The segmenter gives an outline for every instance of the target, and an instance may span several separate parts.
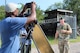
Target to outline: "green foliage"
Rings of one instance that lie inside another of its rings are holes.
[[[69,41],[72,43],[80,42],[80,36],[76,36],[78,37],[75,39],[70,39]]]
[[[0,6],[0,20],[4,18],[5,16],[4,6]]]
[[[77,21],[79,25],[80,21],[80,0],[64,0],[64,8],[70,10],[72,10],[74,13],[75,14],[77,15]]]
[[[55,9],[63,9],[63,3],[59,2],[57,3],[53,3],[55,4],[50,5],[46,11],[47,11]]]
[[[39,8],[41,7],[38,7],[36,8],[37,18],[39,21],[44,19],[44,13],[43,15],[44,12]]]

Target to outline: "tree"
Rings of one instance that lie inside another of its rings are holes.
[[[0,6],[0,20],[4,18],[5,17],[5,13],[4,6]]]
[[[52,10],[55,9],[63,9],[63,3],[59,2],[54,4],[51,5],[51,7],[50,5],[46,11]]]
[[[80,21],[80,0],[64,0],[64,7],[65,9],[72,10],[74,13],[75,14],[77,15],[77,22],[79,25]]]
[[[43,15],[44,11],[40,9],[41,8],[37,6],[36,10],[37,16],[37,17],[39,21],[44,19],[44,13]]]

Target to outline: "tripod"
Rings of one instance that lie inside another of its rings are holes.
[[[27,36],[24,38],[29,41],[28,42],[31,42],[31,39],[34,41],[34,44],[35,44],[35,41],[33,40],[33,37],[32,37],[32,32],[35,25],[35,23],[31,23],[31,24],[29,24],[28,26],[25,26],[27,32],[28,31]],[[21,43],[21,47],[20,50],[21,50],[21,53],[31,53],[31,43],[26,45],[26,46],[25,43]],[[37,47],[36,48],[37,48]],[[37,49],[38,50],[38,49]]]
[[[31,26],[29,25],[24,28],[23,28],[23,30],[21,30],[22,33],[21,34],[22,37],[21,37],[21,47],[20,50],[21,50],[21,53],[30,53],[31,52],[31,36],[33,35],[31,33],[32,30],[30,30]],[[30,30],[30,31],[29,30]],[[27,32],[28,32],[28,33]]]

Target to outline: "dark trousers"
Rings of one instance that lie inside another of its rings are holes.
[[[31,45],[23,45],[21,51],[21,53],[31,53]]]

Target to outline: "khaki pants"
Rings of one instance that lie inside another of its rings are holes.
[[[69,51],[69,41],[61,40],[58,42],[58,45],[60,53],[68,53]]]

